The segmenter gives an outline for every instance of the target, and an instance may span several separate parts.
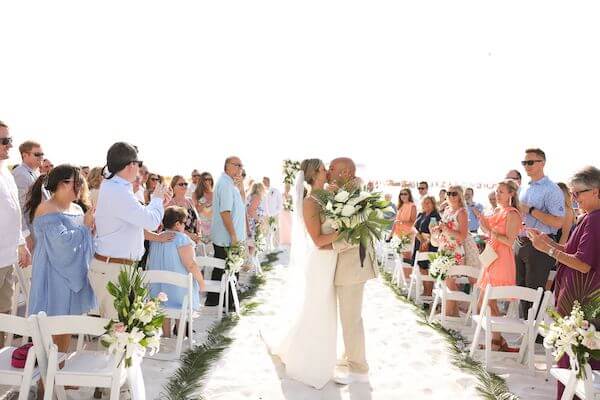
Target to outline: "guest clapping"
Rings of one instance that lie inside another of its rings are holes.
[[[186,214],[185,227],[184,231],[194,243],[198,243],[200,241],[199,228],[199,221],[197,212],[192,200],[187,195],[188,184],[183,176],[177,175],[172,178],[170,185],[173,192],[173,198],[168,205],[181,207],[185,209],[187,213]]]

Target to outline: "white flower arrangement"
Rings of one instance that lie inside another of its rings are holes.
[[[292,212],[294,211],[293,204],[293,200],[291,197],[287,197],[284,201],[283,205],[283,209],[287,211]]]
[[[278,226],[277,219],[274,217],[272,216],[267,218],[269,219],[267,220],[269,227],[270,230],[274,232],[278,230]]]
[[[545,332],[544,347],[548,349],[553,349],[552,353],[557,361],[566,353],[573,362],[577,363],[578,374],[577,376],[580,380],[585,378],[585,371],[584,366],[588,363],[590,358],[596,359],[600,359],[600,332],[596,331],[596,327],[587,320],[581,307],[579,302],[575,300],[570,315],[563,317],[554,310],[547,310],[553,321],[551,324],[541,323],[541,329]]]
[[[106,328],[105,334],[101,336],[100,340],[103,346],[107,347],[110,354],[123,353],[126,367],[131,367],[133,355],[142,358],[149,349],[151,356],[159,351],[164,315],[160,309],[160,303],[168,300],[166,294],[162,292],[154,299],[150,298],[148,288],[145,283],[142,271],[133,266],[121,270],[117,283],[109,282],[107,289],[114,298],[114,305],[119,317],[110,321]]]
[[[408,252],[412,250],[411,248],[412,240],[411,236],[407,234],[400,234],[402,235],[392,237],[391,244],[396,251],[400,256],[403,253]]]
[[[254,242],[256,253],[261,253],[265,251],[267,246],[267,241],[265,236],[259,224],[257,224],[255,230],[254,238]]]
[[[429,276],[439,281],[443,281],[447,278],[450,268],[458,264],[457,263],[455,257],[450,253],[442,251],[438,251],[437,253],[429,255],[430,264],[428,272]]]
[[[246,257],[246,248],[244,244],[239,242],[231,246],[226,249],[227,254],[225,262],[226,266],[226,270],[231,273],[238,273],[242,267],[245,263]]]
[[[284,183],[292,185],[294,182],[296,175],[300,169],[300,162],[296,161],[293,161],[289,159],[284,159],[283,165]]]

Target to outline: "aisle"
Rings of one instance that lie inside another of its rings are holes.
[[[366,285],[364,311],[368,360],[371,367],[371,387],[366,384],[355,384],[348,386],[341,386],[331,382],[321,391],[312,389],[286,377],[281,362],[269,355],[259,333],[259,328],[270,328],[271,317],[276,313],[287,271],[284,266],[277,266],[270,275],[266,287],[257,297],[264,302],[254,315],[243,318],[232,333],[235,341],[222,358],[215,364],[206,380],[203,392],[205,398],[213,400],[222,399],[310,400],[323,399],[331,400],[406,399],[471,399],[478,398],[475,390],[476,380],[470,375],[459,370],[451,364],[447,354],[445,342],[437,333],[418,324],[415,315],[408,306],[397,300],[386,286],[378,280],[372,280]]]

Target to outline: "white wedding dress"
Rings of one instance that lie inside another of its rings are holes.
[[[289,327],[282,337],[270,341],[263,332],[263,337],[272,354],[279,356],[285,366],[286,375],[293,379],[318,389],[322,389],[333,376],[337,358],[337,305],[334,280],[338,254],[332,250],[322,250],[317,248],[308,236],[302,216],[302,208],[296,201],[296,209],[298,218],[294,219],[290,269],[298,271],[295,275],[291,273],[289,277],[287,295],[293,297],[299,295],[302,300],[296,309],[284,307],[280,321]],[[328,222],[321,225],[321,233],[331,233],[332,229]],[[290,315],[295,316],[291,323],[286,321],[285,315]],[[298,285],[297,279],[303,280],[304,284]],[[303,175],[297,178],[303,180]],[[303,291],[298,290],[303,285]]]

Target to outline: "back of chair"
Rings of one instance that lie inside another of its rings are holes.
[[[536,307],[538,306],[543,294],[543,289],[540,287],[535,289],[519,286],[501,286],[493,287],[489,284],[486,289],[486,294],[488,300],[507,299],[512,299],[525,301],[534,303]]]
[[[553,306],[554,302],[554,294],[550,291],[545,291],[544,295],[540,304],[540,310],[538,313],[536,320],[536,327],[539,327],[542,322],[546,322],[549,323],[551,318],[548,313],[548,308]]]
[[[423,252],[417,251],[415,255],[415,260],[414,262],[416,266],[419,261],[428,261],[430,255],[437,254],[434,252]]]
[[[225,260],[219,259],[214,257],[210,257],[198,256],[200,257],[196,257],[196,262],[199,266],[200,268],[205,267],[209,267],[219,269],[225,269]]]
[[[474,279],[478,279],[480,275],[480,269],[471,266],[463,265],[456,265],[451,267],[448,273],[448,276],[466,276]]]
[[[32,337],[32,327],[28,319],[21,317],[13,315],[0,313],[0,332],[4,332],[19,335],[23,337]],[[4,345],[10,345],[8,342]]]
[[[169,284],[183,288],[187,288],[191,286],[193,282],[193,278],[191,273],[183,274],[171,271],[153,270],[145,270],[144,275],[145,281],[149,284]]]
[[[47,316],[44,311],[37,314],[37,320],[44,348],[49,349],[52,344],[52,335],[76,334],[83,335],[100,336],[104,334],[106,330],[105,328],[108,324],[110,320],[105,318],[82,316]]]

